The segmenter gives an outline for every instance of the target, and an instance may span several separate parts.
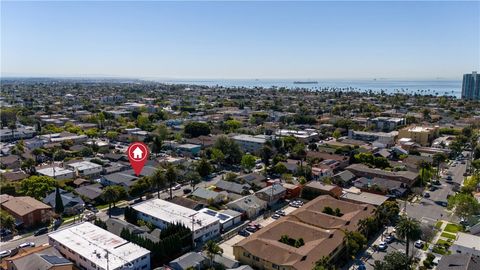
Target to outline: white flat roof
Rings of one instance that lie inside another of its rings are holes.
[[[71,170],[60,167],[56,167],[56,166],[54,167],[50,167],[37,170],[37,172],[43,175],[49,176],[52,177],[55,175],[55,176],[59,176],[64,175],[71,174],[74,172]],[[55,173],[54,172],[55,169]]]
[[[135,205],[134,204],[133,208],[138,211],[159,219],[169,223],[174,223],[179,222],[190,228],[192,223],[192,216],[194,216],[195,221],[193,229],[195,231],[202,228],[219,221],[219,219],[204,213],[188,208],[160,199],[152,199]]]
[[[459,246],[461,246],[478,250],[480,250],[480,236],[459,232],[458,231],[456,241],[453,243]]]
[[[237,135],[232,138],[235,140],[244,141],[253,142],[257,143],[262,144],[266,143],[266,139],[262,138],[255,137],[250,135],[242,134],[241,135]]]
[[[75,168],[77,170],[84,170],[88,169],[101,168],[102,166],[98,164],[88,161],[78,161],[80,162],[76,162],[68,164],[68,166]]]
[[[50,238],[72,250],[103,269],[107,269],[107,254],[106,250],[108,250],[108,263],[109,269],[116,269],[127,263],[146,255],[150,255],[150,251],[135,244],[131,243],[112,233],[94,225],[88,221],[75,226],[48,234]]]

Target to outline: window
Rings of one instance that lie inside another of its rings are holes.
[[[92,262],[91,261],[91,266],[94,268],[96,268],[96,264]]]
[[[245,257],[250,258],[250,254],[247,252],[243,252],[243,254]]]
[[[281,268],[277,265],[273,263],[272,262],[272,267],[275,269],[279,269]]]
[[[253,255],[253,260],[258,261],[256,262],[260,261],[259,258],[260,257],[254,256]]]

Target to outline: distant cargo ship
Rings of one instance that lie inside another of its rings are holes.
[[[318,81],[295,81],[292,83],[297,84],[318,84]]]

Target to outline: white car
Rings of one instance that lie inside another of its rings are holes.
[[[23,243],[18,246],[19,248],[34,247],[35,247],[35,243],[33,242],[25,242],[27,243]]]
[[[6,250],[4,251],[0,251],[0,258],[4,258],[9,256],[11,255],[11,251],[10,250]]]
[[[387,249],[388,245],[386,242],[382,242],[378,245],[378,249],[381,251],[383,251]]]
[[[417,240],[414,245],[415,247],[420,249],[423,248],[424,244],[425,243],[421,240]]]
[[[176,185],[172,187],[174,188],[171,189],[176,190],[182,189],[180,188],[183,187],[179,184]]]

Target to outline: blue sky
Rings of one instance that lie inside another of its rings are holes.
[[[1,71],[3,76],[126,76],[130,77],[194,79],[199,78],[284,78],[352,79],[391,78],[431,79],[436,78],[460,79],[462,74],[480,69],[480,2],[235,2],[1,2]]]

